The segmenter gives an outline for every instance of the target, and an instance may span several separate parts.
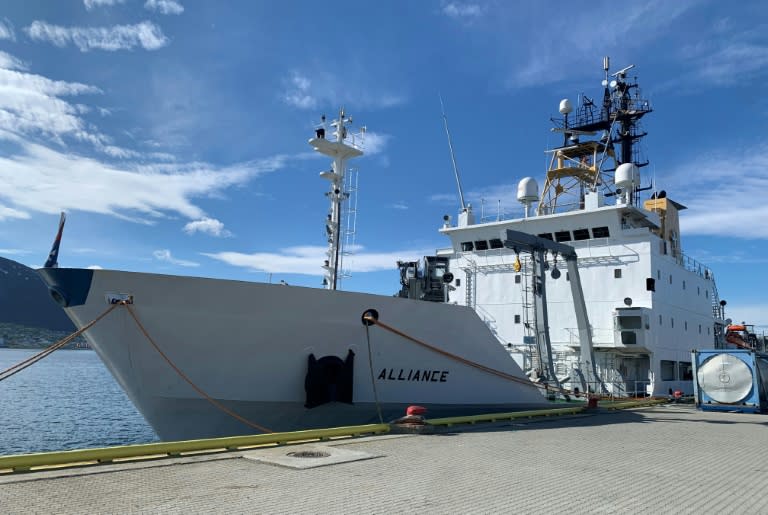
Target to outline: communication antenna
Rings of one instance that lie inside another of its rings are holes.
[[[439,92],[439,96],[442,114],[449,147],[450,155],[455,176],[460,200],[460,204],[462,212],[466,210],[459,172],[456,162],[450,133],[449,131],[447,117],[445,113],[442,97]]]

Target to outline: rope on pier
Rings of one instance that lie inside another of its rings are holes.
[[[104,312],[92,321],[70,335],[51,345],[42,351],[14,365],[7,369],[0,372],[0,381],[7,379],[19,372],[40,361],[57,350],[63,347],[85,332],[115,309],[119,304],[113,304]]]

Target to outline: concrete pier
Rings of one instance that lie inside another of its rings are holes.
[[[621,411],[604,411],[570,416],[446,428],[432,434],[389,435],[284,446],[148,462],[26,473],[0,476],[0,503],[3,513],[293,513],[697,513],[768,513],[768,415],[702,412],[689,405],[664,405]]]

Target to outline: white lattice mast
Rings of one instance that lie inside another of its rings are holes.
[[[364,126],[358,134],[348,133],[348,125],[352,125],[352,118],[346,116],[342,107],[339,113],[339,117],[330,123],[333,139],[326,139],[326,120],[324,115],[321,119],[322,123],[315,131],[315,137],[309,140],[309,144],[318,152],[329,157],[333,160],[331,170],[321,172],[320,176],[330,181],[329,191],[325,193],[330,201],[330,206],[326,221],[326,231],[328,238],[327,258],[324,262],[323,267],[325,271],[323,283],[327,289],[336,290],[339,283],[344,240],[343,235],[344,222],[343,217],[343,203],[348,201],[350,194],[346,187],[347,160],[363,155],[362,147],[362,136],[365,131]]]

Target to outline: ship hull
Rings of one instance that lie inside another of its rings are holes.
[[[40,273],[77,327],[82,327],[106,311],[114,300],[130,299],[131,305],[117,307],[84,334],[124,391],[162,439],[185,439],[254,433],[260,430],[281,431],[377,422],[379,409],[385,422],[402,415],[409,404],[427,406],[429,417],[536,407],[547,403],[539,390],[527,381],[522,371],[474,311],[466,307],[383,296],[258,283],[99,270],[43,269]],[[367,328],[362,321],[364,311],[376,310],[380,320],[416,340],[440,348],[442,354],[376,325]],[[496,370],[507,378],[484,371],[472,364]],[[249,421],[238,421],[222,407]]]

